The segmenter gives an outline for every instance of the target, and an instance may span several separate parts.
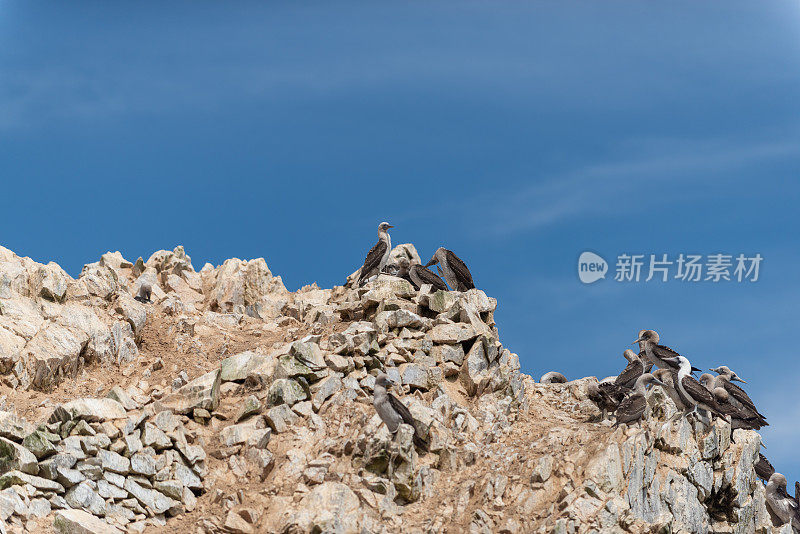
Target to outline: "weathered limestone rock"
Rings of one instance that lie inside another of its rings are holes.
[[[215,410],[219,404],[219,390],[221,382],[221,374],[219,369],[200,376],[193,380],[173,393],[162,399],[162,404],[176,413],[186,414],[195,409],[202,409],[210,411]]]
[[[300,511],[292,516],[287,524],[296,526],[306,531],[352,533],[360,532],[359,525],[359,499],[351,489],[345,485],[337,482],[327,482],[314,487],[301,501],[298,507]]]
[[[127,415],[124,407],[118,402],[110,398],[82,398],[73,400],[61,405],[62,409],[69,414],[72,419],[81,419],[91,422],[99,422],[118,419],[124,419]]]
[[[121,530],[96,517],[89,513],[82,510],[70,509],[66,510],[60,510],[56,512],[53,522],[53,528],[58,532],[62,534],[124,534]]]
[[[24,447],[5,438],[0,438],[0,473],[8,471],[17,470],[30,475],[38,475],[39,469],[36,456]]]

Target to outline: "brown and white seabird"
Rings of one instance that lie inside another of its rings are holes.
[[[659,344],[660,338],[657,332],[653,330],[640,330],[638,338],[631,344],[639,344],[640,348],[644,351],[649,361],[660,368],[668,368],[679,369],[672,359],[681,355],[667,346]],[[692,368],[692,371],[700,371],[700,369]]]
[[[471,274],[465,263],[455,254],[450,250],[440,247],[436,251],[431,259],[424,267],[428,267],[435,264],[438,264],[443,277],[452,290],[459,291],[464,291],[475,288]]]
[[[793,529],[800,529],[800,506],[796,500],[788,495],[786,488],[787,482],[785,476],[780,473],[776,472],[770,476],[766,486],[766,500],[767,504],[776,517],[777,516],[783,525],[791,522]]]
[[[707,412],[715,414],[727,419],[727,418],[720,410],[712,393],[695,379],[691,374],[692,370],[694,369],[688,359],[681,355],[664,361],[669,365],[673,365],[677,364],[679,368],[677,375],[677,388],[681,395],[681,397],[686,399],[691,406],[692,411],[696,413],[697,407]]]
[[[667,394],[674,403],[677,409],[683,412],[691,409],[691,405],[689,403],[682,395],[680,391],[676,388],[677,380],[677,371],[670,369],[656,369],[652,374],[662,382],[665,386],[662,386]]]
[[[645,394],[647,385],[655,384],[664,386],[662,382],[649,373],[645,373],[639,377],[636,381],[632,392],[622,400],[615,412],[616,421],[613,426],[624,424],[639,423],[647,405]]]
[[[380,373],[376,379],[376,383],[373,393],[373,405],[381,419],[386,425],[391,434],[395,434],[401,424],[409,424],[414,430],[414,442],[416,446],[427,451],[428,444],[421,436],[418,426],[419,423],[414,419],[409,410],[402,402],[387,390],[394,384],[385,373]]]
[[[700,378],[700,383],[713,394],[717,406],[722,413],[729,417],[732,430],[738,429],[757,430],[763,426],[756,414],[737,403],[732,403],[729,393],[722,387],[716,385],[717,382],[713,376],[705,372]]]
[[[628,389],[633,388],[638,378],[645,373],[645,364],[633,350],[626,349],[623,354],[623,355],[629,362],[625,369],[619,374],[614,382],[617,386]]]
[[[377,276],[387,264],[391,251],[391,239],[387,231],[394,226],[386,222],[381,222],[378,228],[379,241],[370,249],[367,255],[358,277],[357,284],[360,285],[373,276]]]
[[[447,291],[448,287],[442,279],[430,270],[417,263],[412,263],[406,258],[402,258],[399,262],[398,276],[407,280],[418,290],[425,284],[431,285],[433,291],[440,290]]]
[[[768,426],[766,418],[760,413],[747,393],[740,387],[731,382],[734,381],[748,383],[742,379],[734,372],[726,366],[721,366],[710,370],[719,374],[715,379],[715,387],[723,387],[731,397],[730,403],[738,405],[750,412],[751,417],[758,417],[762,426]]]

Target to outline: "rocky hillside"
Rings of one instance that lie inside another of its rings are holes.
[[[57,531],[70,533],[169,532],[230,533],[275,532],[504,532],[696,532],[784,533],[766,507],[764,487],[754,473],[761,437],[753,431],[734,430],[721,420],[709,428],[683,420],[665,424],[676,408],[658,386],[649,393],[647,418],[642,427],[612,428],[586,395],[594,376],[563,384],[540,384],[520,372],[519,357],[502,345],[494,316],[497,301],[477,289],[462,293],[417,291],[403,279],[383,275],[363,287],[305,288],[290,293],[262,260],[232,260],[196,271],[182,247],[130,263],[118,253],[107,253],[73,279],[54,263],[43,265],[0,249],[0,533]],[[414,448],[410,426],[391,436],[371,405],[375,376],[382,370],[402,386],[395,393],[408,406],[429,444],[427,452]],[[419,260],[413,245],[399,245],[391,257]],[[152,303],[133,299],[142,283],[152,284]]]

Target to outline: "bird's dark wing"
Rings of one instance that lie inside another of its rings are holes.
[[[752,400],[744,390],[738,386],[727,381],[725,381],[724,386],[728,393],[743,405],[751,409],[757,415],[766,421],[765,417],[759,413]]]
[[[473,281],[471,273],[464,262],[450,250],[446,250],[448,264],[456,276],[459,282],[468,289],[471,289],[475,287]]]
[[[381,260],[387,249],[387,245],[383,240],[379,240],[371,249],[368,253],[366,257],[359,276],[359,282],[369,273],[374,269],[378,268]]]
[[[796,481],[795,484],[795,501],[796,499],[799,503],[800,501],[800,481]]]
[[[645,396],[635,393],[625,398],[620,404],[615,413],[616,419],[615,424],[619,424],[633,422],[639,420],[644,412],[646,407],[646,401]]]
[[[430,284],[434,289],[446,291],[449,289],[441,278],[428,269],[419,265],[415,265],[411,267],[415,272],[416,276],[425,284]]]
[[[644,364],[639,360],[637,360],[629,363],[626,367],[617,377],[614,383],[618,386],[628,388],[632,388],[635,382],[644,372]]]
[[[652,351],[655,356],[663,360],[669,358],[674,358],[681,355],[669,347],[662,345],[655,345],[652,347]],[[680,366],[676,363],[667,362],[671,367],[675,367],[676,369]]]
[[[682,380],[682,384],[687,393],[695,400],[710,407],[716,407],[716,401],[712,393],[695,379],[691,376],[686,375]]]
[[[428,445],[426,441],[422,439],[420,431],[418,427],[418,422],[413,417],[408,409],[400,400],[390,393],[388,393],[387,396],[391,406],[401,417],[404,423],[410,425],[414,430],[414,442],[417,446],[426,450]]]
[[[755,469],[757,476],[763,480],[768,481],[769,479],[775,471],[774,467],[771,464],[768,460],[763,454],[759,453],[759,460],[755,465]]]

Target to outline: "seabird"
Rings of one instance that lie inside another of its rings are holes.
[[[612,381],[607,381],[603,380],[596,384],[592,383],[588,386],[587,392],[589,399],[593,401],[602,411],[601,419],[605,419],[608,412],[614,412],[629,391],[618,386]]]
[[[676,389],[677,377],[677,371],[670,369],[658,369],[652,373],[652,374],[664,384],[664,390],[670,398],[675,404],[678,410],[683,411],[688,411],[691,407],[687,400],[683,398],[679,390]]]
[[[378,414],[387,427],[391,434],[395,434],[401,424],[409,424],[414,430],[414,442],[416,446],[427,451],[428,444],[421,436],[417,422],[413,417],[407,407],[398,399],[387,390],[393,383],[385,373],[380,373],[376,379],[376,383],[373,393],[373,404]]]
[[[410,277],[410,272],[409,274],[411,263],[407,257],[403,257],[398,260],[397,269],[395,276],[402,278],[406,280],[413,285],[413,282]]]
[[[666,346],[659,344],[660,338],[658,334],[652,330],[640,330],[638,338],[631,344],[639,344],[641,350],[644,350],[648,360],[653,364],[661,368],[672,368],[677,370],[676,364],[670,359],[681,356],[676,351]],[[701,371],[699,369],[692,367],[691,371]]]
[[[379,241],[371,248],[366,257],[356,284],[360,285],[372,276],[377,276],[383,269],[388,261],[391,251],[391,239],[387,230],[394,227],[386,222],[381,222],[378,228]]]
[[[787,482],[785,476],[776,472],[770,476],[766,486],[766,501],[769,507],[775,515],[779,518],[783,525],[791,522],[793,528],[800,529],[800,507],[795,499],[789,496],[786,490]]]
[[[642,374],[636,381],[633,390],[634,391],[624,398],[615,412],[616,421],[613,426],[621,424],[639,423],[647,405],[645,394],[646,386],[650,384],[665,385],[650,373]]]
[[[730,382],[736,381],[747,383],[726,366],[721,366],[710,370],[719,374],[715,379],[715,387],[721,387],[725,389],[730,396],[733,404],[739,404],[744,408],[752,412],[751,416],[760,418],[760,423],[764,426],[768,426],[766,419],[757,409],[748,394],[740,387]]]
[[[645,366],[636,353],[629,349],[626,349],[622,355],[630,362],[623,371],[619,374],[614,382],[618,386],[627,389],[633,388],[638,378],[645,373]]]
[[[561,383],[566,383],[567,381],[566,377],[562,373],[554,371],[552,371],[543,375],[540,379],[540,383],[544,384]]]
[[[134,298],[138,301],[144,303],[150,303],[152,294],[152,287],[150,283],[146,281],[143,281],[140,286],[138,290],[137,294]]]
[[[755,471],[758,477],[764,481],[767,482],[775,471],[774,467],[771,464],[768,460],[763,454],[759,452],[759,459],[755,466]]]
[[[445,280],[452,290],[459,291],[464,291],[475,288],[471,274],[464,262],[450,250],[440,247],[436,251],[431,259],[424,267],[428,267],[437,263]]]
[[[700,383],[713,394],[717,406],[721,412],[730,418],[731,426],[732,430],[739,429],[751,429],[758,430],[763,426],[755,413],[745,408],[737,403],[730,402],[730,396],[724,388],[716,385],[715,377],[705,372],[700,378]]]
[[[692,407],[692,411],[696,413],[697,408],[725,417],[717,405],[713,394],[695,379],[691,374],[692,370],[694,369],[688,359],[679,355],[677,357],[666,359],[665,363],[672,366],[676,364],[680,367],[677,376],[677,388],[683,398],[685,398]]]

